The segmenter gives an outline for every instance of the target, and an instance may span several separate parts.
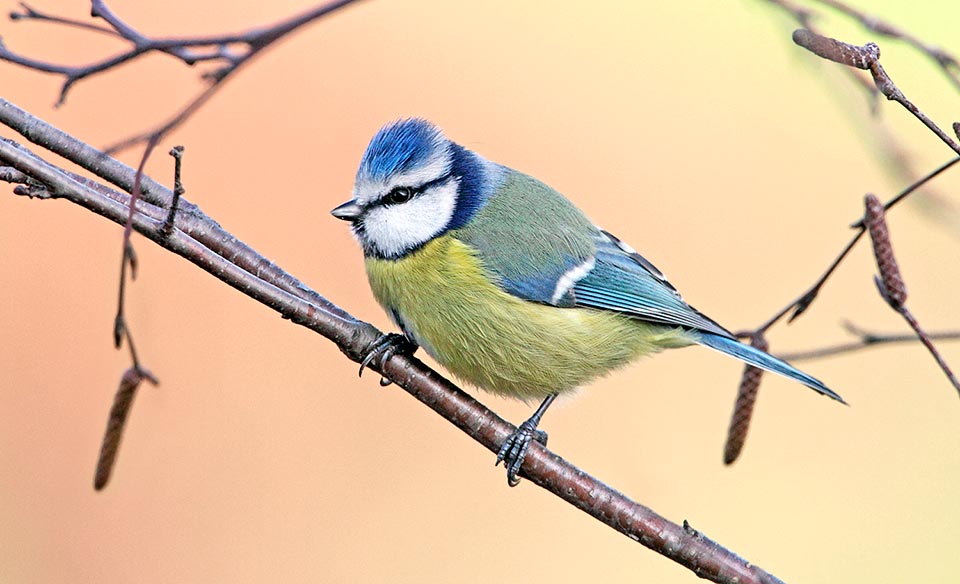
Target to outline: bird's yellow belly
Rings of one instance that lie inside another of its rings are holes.
[[[398,318],[407,331],[426,351],[455,376],[485,390],[524,399],[540,398],[550,393],[571,390],[642,355],[663,349],[690,345],[692,341],[682,330],[647,323],[613,312],[583,308],[560,308],[522,300],[503,291],[490,280],[472,249],[448,234],[432,240],[419,250],[399,260],[366,259],[366,267],[371,287],[379,303]]]

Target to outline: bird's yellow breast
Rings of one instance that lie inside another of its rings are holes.
[[[378,301],[430,355],[457,377],[488,391],[515,397],[530,399],[573,389],[641,355],[662,349],[690,345],[692,340],[681,330],[643,322],[616,313],[586,308],[560,308],[527,301],[506,293],[496,285],[473,249],[455,238],[455,231],[427,243],[420,249],[398,260],[366,259],[366,268],[371,288]]]

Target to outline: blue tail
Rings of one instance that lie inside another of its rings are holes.
[[[700,344],[737,358],[753,366],[782,375],[800,382],[818,392],[842,403],[847,404],[841,397],[818,380],[800,371],[789,364],[769,354],[751,346],[741,343],[735,339],[711,333],[700,331]]]

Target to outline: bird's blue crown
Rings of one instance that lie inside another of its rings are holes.
[[[448,142],[439,129],[428,121],[417,118],[410,118],[396,121],[383,127],[374,137],[369,144],[358,169],[357,178],[378,181],[386,181],[391,176],[422,166],[440,148],[445,146]]]

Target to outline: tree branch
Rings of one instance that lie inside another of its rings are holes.
[[[333,341],[344,354],[358,363],[381,334],[375,327],[352,317],[235,238],[182,197],[173,229],[163,229],[172,192],[144,176],[150,194],[137,202],[131,225],[136,232],[187,260],[236,289],[276,311],[284,317]],[[686,522],[679,526],[617,491],[538,444],[532,444],[524,462],[522,476],[625,535],[710,580],[725,583],[776,583],[780,580],[748,562],[691,528]],[[370,366],[453,424],[493,453],[516,428],[415,358],[396,354],[380,368],[375,361]],[[122,225],[128,220],[130,195],[58,169],[10,140],[0,139],[0,163],[47,187],[53,198],[62,198]],[[0,121],[14,128],[30,128],[24,135],[39,145],[55,145],[56,153],[88,165],[94,149],[0,99]],[[124,189],[131,188],[136,171],[100,154],[91,169],[97,176]]]

